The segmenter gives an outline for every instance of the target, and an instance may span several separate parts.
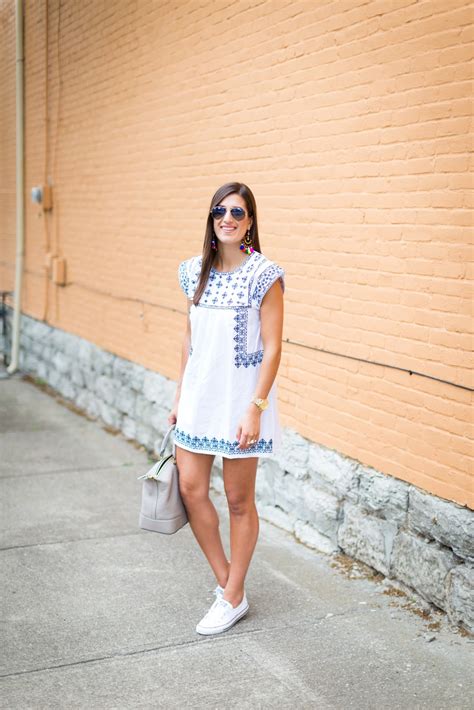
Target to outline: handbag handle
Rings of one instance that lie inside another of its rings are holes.
[[[159,453],[159,458],[163,458],[162,457],[164,453],[170,436],[175,427],[175,424],[172,424],[168,429],[163,439],[161,447]],[[176,450],[175,446],[174,439],[173,437],[173,445],[172,450],[173,458],[176,458]]]

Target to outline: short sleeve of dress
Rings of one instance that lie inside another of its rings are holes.
[[[190,261],[189,259],[184,261],[179,264],[178,273],[179,282],[180,286],[187,297],[189,298],[189,294],[190,278],[189,271]]]
[[[272,285],[279,279],[283,293],[285,290],[285,274],[284,269],[277,264],[272,263],[262,271],[258,277],[253,289],[251,298],[252,300],[252,304],[258,308],[260,308],[263,298]]]

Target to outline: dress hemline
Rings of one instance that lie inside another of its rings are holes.
[[[271,458],[275,456],[277,452],[266,452],[248,453],[244,453],[236,455],[231,455],[221,452],[213,450],[199,449],[188,447],[184,445],[180,442],[175,442],[175,446],[194,453],[211,455],[218,456],[222,456],[222,458],[234,459],[253,458]]]

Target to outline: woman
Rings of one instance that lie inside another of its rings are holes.
[[[186,507],[191,528],[216,577],[216,600],[196,628],[197,633],[208,635],[225,631],[246,614],[249,608],[244,587],[245,578],[258,537],[259,524],[255,501],[255,483],[258,458],[272,456],[280,442],[275,380],[281,356],[284,278],[284,270],[260,253],[255,197],[245,184],[233,182],[219,187],[211,201],[202,254],[183,261],[179,267],[179,282],[188,299],[188,317],[182,352],[181,374],[173,407],[168,419],[169,424],[176,424],[174,435],[181,493]],[[211,467],[216,454],[223,455],[223,479],[230,517],[231,560],[227,559],[220,536],[218,514],[209,497]]]

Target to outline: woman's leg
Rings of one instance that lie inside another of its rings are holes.
[[[225,586],[224,597],[235,607],[242,601],[244,592],[244,582],[257,540],[259,531],[259,521],[255,501],[255,486],[258,457],[250,457],[242,459],[223,459],[224,485],[229,509],[230,521],[231,562],[228,580]]]
[[[225,554],[219,530],[219,520],[217,512],[209,497],[210,476],[214,455],[201,454],[190,452],[176,445],[176,456],[179,475],[180,490],[187,512],[190,525],[194,534],[214,573],[219,584],[224,587],[227,581],[229,568],[229,563]]]

